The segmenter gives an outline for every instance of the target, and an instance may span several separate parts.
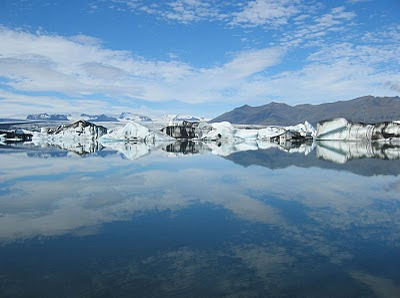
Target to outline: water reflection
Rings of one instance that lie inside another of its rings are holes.
[[[116,143],[115,147],[104,148],[82,159],[70,154],[62,155],[62,150],[36,147],[21,149],[3,148],[0,157],[0,266],[1,296],[19,296],[27,289],[33,296],[56,295],[61,288],[64,296],[128,296],[133,292],[141,296],[212,296],[231,295],[254,296],[389,296],[398,293],[400,254],[400,181],[398,160],[373,159],[349,157],[347,164],[339,164],[320,159],[323,155],[301,153],[289,154],[285,148],[277,148],[237,151],[221,158],[212,154],[216,148],[200,143],[174,143],[156,147],[152,145]],[[326,149],[317,143],[316,153],[321,149],[355,155],[352,146]],[[136,160],[130,163],[120,158],[121,154]],[[389,152],[374,148],[371,152]],[[228,145],[213,143],[219,148]],[[357,147],[357,152],[366,152]]]
[[[390,160],[395,160],[400,159],[400,143],[396,144],[380,142],[349,142],[327,141],[317,141],[316,153],[317,157],[326,160],[341,164],[347,162],[352,159],[369,158],[374,158]]]
[[[19,145],[18,149],[39,149],[39,154],[48,149],[58,149],[74,153],[81,156],[97,153],[105,149],[118,152],[127,159],[135,160],[147,155],[154,151],[162,151],[176,155],[199,154],[204,154],[211,153],[219,156],[228,157],[236,153],[242,152],[266,150],[280,150],[289,154],[299,153],[306,156],[314,151],[317,158],[339,164],[344,164],[350,160],[366,158],[372,158],[388,160],[396,160],[400,159],[400,143],[368,142],[349,142],[327,141],[317,141],[313,143],[295,143],[287,142],[283,144],[279,144],[259,141],[238,143],[220,142],[204,142],[178,141],[171,143],[121,142],[115,142],[99,143],[96,141],[89,141],[84,143],[74,142],[64,142],[58,139],[57,142],[49,143],[50,142],[27,143],[23,146]],[[13,146],[6,146],[2,146],[4,153],[4,148],[13,148]],[[54,157],[59,156],[54,153]]]

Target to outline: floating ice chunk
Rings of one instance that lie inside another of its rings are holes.
[[[254,140],[258,139],[259,135],[259,130],[255,129],[238,129],[235,134],[235,138],[239,138],[245,140]]]
[[[124,127],[120,128],[118,128],[103,136],[102,136],[101,140],[104,141],[143,141],[147,138],[151,136],[149,129],[137,123],[133,122],[128,122]]]
[[[268,140],[268,141],[272,138],[278,137],[279,136],[285,133],[287,131],[283,128],[279,127],[268,127],[266,128],[265,128],[258,130],[258,140]]]
[[[374,124],[353,123],[343,118],[337,118],[332,120],[322,122],[318,124],[317,135],[317,140],[330,140],[353,141],[390,141],[400,138],[400,123],[394,122],[386,122]]]
[[[301,123],[294,126],[288,126],[284,127],[285,130],[293,132],[298,132],[301,136],[306,137],[315,137],[317,133],[316,129],[308,122],[306,120],[304,124]]]
[[[135,122],[129,122],[123,128],[118,128],[103,136],[102,136],[100,140],[102,143],[107,142],[123,141],[124,142],[146,142],[165,141],[169,141],[174,139],[164,134],[158,132],[154,132],[150,131],[147,127],[141,125]]]
[[[199,129],[206,129],[202,132],[204,133],[201,137],[201,139],[206,140],[216,141],[218,140],[231,141],[233,142],[235,138],[236,129],[231,123],[227,122],[220,122],[218,123],[213,123],[208,126],[199,126]]]
[[[92,123],[82,120],[80,120],[72,124],[59,126],[55,129],[51,128],[42,128],[40,132],[34,132],[32,139],[41,140],[45,141],[48,140],[55,140],[59,139],[68,140],[72,141],[95,140],[107,133],[107,129],[105,127],[96,125]]]

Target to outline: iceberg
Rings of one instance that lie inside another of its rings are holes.
[[[141,125],[135,122],[128,122],[125,126],[111,130],[108,134],[104,135],[100,138],[100,142],[104,143],[113,142],[151,142],[153,143],[159,141],[161,142],[166,141],[173,141],[174,139],[163,133],[154,131],[150,131],[147,127]]]
[[[84,120],[80,120],[70,125],[62,125],[56,128],[48,128],[42,127],[40,132],[33,132],[32,142],[37,146],[46,147],[51,146],[77,153],[80,155],[86,155],[101,150],[101,146],[96,140],[107,133],[107,128],[93,124]]]
[[[234,127],[230,122],[220,122],[216,123],[199,125],[198,129],[201,131],[198,134],[200,140],[217,141],[240,142],[256,141],[258,140],[263,141],[283,143],[290,140],[303,140],[308,137],[310,138],[316,135],[316,130],[307,122],[295,126],[285,127],[276,127],[272,126],[263,128],[252,128],[246,129]]]
[[[297,125],[293,126],[288,126],[284,127],[284,129],[291,132],[295,132],[299,133],[302,137],[315,137],[317,134],[317,130],[307,121],[306,120],[304,124],[301,123]]]
[[[317,140],[352,141],[389,141],[400,139],[400,125],[397,121],[391,122],[385,122],[374,124],[355,123],[342,118],[336,118],[336,119],[325,121],[318,123],[316,136]]]
[[[70,125],[62,125],[54,129],[52,128],[42,128],[40,132],[33,132],[33,139],[40,140],[52,140],[61,139],[79,142],[86,140],[90,140],[94,141],[107,133],[107,128],[93,124],[84,120],[80,120]]]
[[[234,142],[235,140],[235,136],[236,130],[232,124],[228,122],[217,122],[219,123],[214,123],[210,124],[202,123],[198,126],[198,135],[199,139],[213,141],[218,141],[222,140],[225,141]]]

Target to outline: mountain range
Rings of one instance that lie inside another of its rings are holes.
[[[39,120],[56,121],[68,121],[68,119],[67,115],[59,114],[52,114],[43,113],[39,114],[32,114],[27,116],[26,119],[29,120]]]
[[[253,107],[245,105],[223,114],[211,120],[211,122],[215,122],[228,121],[235,124],[281,125],[283,126],[294,125],[307,121],[313,125],[321,121],[339,117],[343,117],[351,121],[369,123],[373,123],[387,121],[400,120],[400,97],[385,97],[365,96],[351,100],[320,104],[318,105],[304,104],[292,106],[282,103],[272,102],[263,106]]]

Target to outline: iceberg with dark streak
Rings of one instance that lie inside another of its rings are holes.
[[[107,128],[88,122],[84,120],[80,120],[70,125],[62,125],[56,128],[42,128],[41,132],[34,132],[33,139],[50,140],[55,140],[60,139],[74,141],[78,142],[86,140],[94,141],[107,133]]]
[[[336,118],[336,119],[320,122],[317,127],[317,133],[316,140],[333,141],[383,141],[388,142],[400,140],[400,122],[398,121],[377,123],[375,124],[368,124],[352,122],[342,118]]]

